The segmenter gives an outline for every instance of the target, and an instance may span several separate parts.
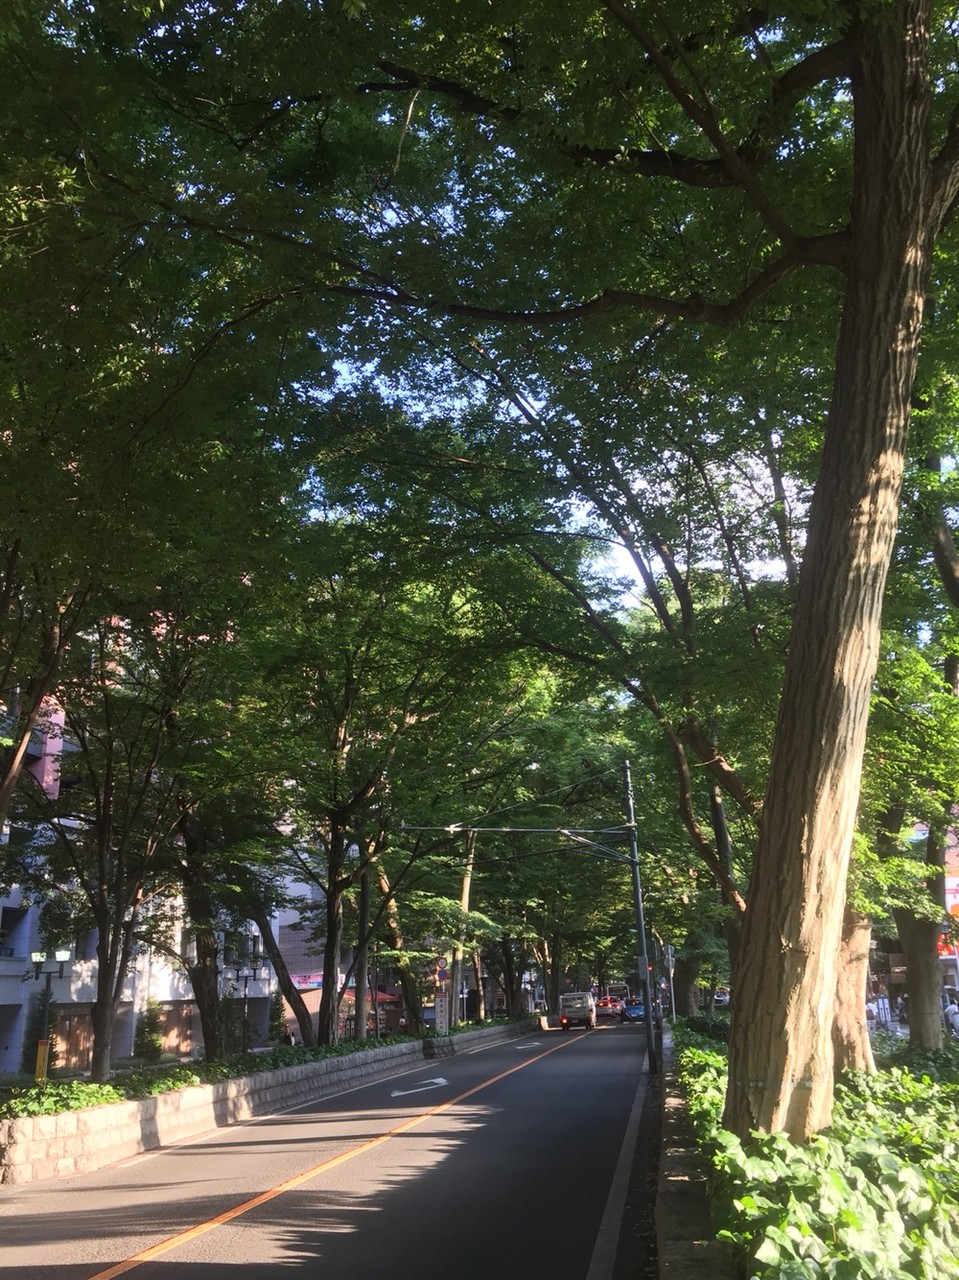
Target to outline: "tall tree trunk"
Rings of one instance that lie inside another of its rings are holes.
[[[875,1065],[865,1013],[865,995],[870,953],[871,925],[868,917],[847,907],[844,916],[838,968],[835,1015],[833,1025],[835,1071],[850,1070],[875,1071]]]
[[[90,1078],[93,1083],[107,1083],[111,1074],[112,1038],[115,1020],[115,1012],[109,999],[98,998],[92,1006],[90,1011],[93,1039]]]
[[[485,991],[483,981],[482,955],[478,949],[474,949],[471,956],[477,995],[477,1018],[481,1021],[485,1020],[487,1016]]]
[[[337,1043],[339,1033],[339,1012],[340,996],[339,979],[343,940],[343,896],[351,882],[346,870],[346,859],[348,842],[346,830],[340,822],[331,821],[326,845],[327,867],[325,903],[325,933],[323,959],[323,984],[317,1022],[317,1044],[330,1045]]]
[[[452,1012],[454,1021],[459,1021],[460,997],[464,976],[466,916],[470,908],[471,883],[475,858],[476,834],[471,831],[466,834],[467,855],[461,884],[460,908],[462,917],[453,951],[453,962],[451,974],[451,989],[453,993],[454,1008]]]
[[[381,864],[376,863],[380,887],[385,903],[385,920],[394,952],[398,978],[403,995],[404,1003],[410,1022],[410,1031],[422,1036],[426,1031],[417,977],[410,962],[394,896],[386,873]]]
[[[940,908],[940,914],[934,919],[924,918],[905,908],[894,908],[893,913],[906,964],[906,982],[908,998],[910,1043],[925,1049],[938,1049],[942,1047],[944,1027],[942,1013],[942,973],[938,950],[942,919],[945,915],[945,843],[940,830],[930,824],[925,843],[925,856],[929,871],[928,889]],[[951,814],[947,808],[944,822],[949,823]]]
[[[511,1018],[516,1017],[520,1011],[520,997],[522,973],[522,965],[517,963],[517,956],[514,952],[513,941],[509,936],[505,935],[500,939],[499,950],[502,969],[503,987],[507,1016]],[[521,955],[521,944],[517,944],[517,949]]]
[[[115,927],[108,908],[98,917],[96,992],[91,1011],[93,1038],[91,1069],[91,1082],[104,1084],[110,1079],[113,1034],[123,986],[132,954],[132,941],[136,926],[136,909]]]
[[[359,1041],[366,1041],[369,1003],[368,975],[369,971],[370,871],[368,863],[361,869],[357,930],[357,956],[355,968],[354,1038]],[[374,992],[374,1017],[378,1019],[379,1015]]]
[[[333,1045],[338,1039],[339,985],[339,970],[342,951],[343,919],[342,892],[331,882],[326,896],[324,956],[323,961],[323,986],[317,1022],[317,1044],[322,1045]]]
[[[938,953],[938,941],[941,930],[941,921],[918,918],[909,911],[895,909],[894,914],[906,964],[906,984],[908,999],[909,1037],[912,1044],[922,1048],[936,1050],[942,1048],[944,1028],[942,1004],[942,969]]]
[[[186,966],[199,1014],[204,1047],[204,1059],[211,1062],[219,1060],[221,1051],[218,1012],[219,1001],[218,982],[218,964],[219,944],[217,935],[209,924],[193,923],[193,934],[196,952],[195,962]]]
[[[563,955],[562,938],[560,934],[555,933],[550,941],[549,958],[547,999],[549,1012],[556,1014],[559,1010],[559,999],[561,992]]]
[[[280,990],[296,1018],[301,1043],[306,1046],[316,1045],[316,1040],[312,1017],[299,991],[293,983],[291,974],[282,955],[267,912],[260,900],[250,899],[247,908],[251,918],[259,928],[265,952],[269,956]]]
[[[729,1079],[724,1124],[744,1139],[751,1130],[779,1131],[801,1141],[830,1122],[833,1100],[832,1027],[849,855],[857,808],[871,685],[877,665],[882,600],[896,529],[907,426],[931,244],[931,171],[928,152],[928,0],[903,0],[870,12],[862,23],[852,85],[855,113],[854,176],[845,297],[822,461],[813,501],[766,796],[734,990]]]
[[[699,1011],[699,990],[698,979],[702,966],[701,956],[686,953],[676,956],[673,980],[673,991],[676,1004],[675,1013],[680,1016],[687,1017],[696,1015]]]
[[[219,941],[215,930],[216,908],[208,878],[210,865],[206,856],[208,847],[204,832],[184,799],[177,822],[178,832],[183,842],[183,853],[180,861],[184,906],[195,939],[196,958],[187,968],[199,1014],[204,1046],[204,1056],[207,1061],[217,1061],[221,1057],[218,975]]]

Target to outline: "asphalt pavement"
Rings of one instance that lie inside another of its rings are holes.
[[[386,1276],[394,1280],[429,1280],[453,1273],[463,1280],[482,1280],[494,1273],[506,1280],[656,1280],[654,1201],[659,1152],[659,1084],[645,1073],[643,1029],[616,1025],[591,1033],[546,1032],[445,1059],[292,1111],[215,1131],[204,1139],[154,1152],[92,1174],[0,1192],[0,1269],[23,1280],[108,1280],[130,1271],[132,1280],[157,1280],[175,1267],[177,1280],[254,1280],[315,1275],[317,1266],[337,1280]]]

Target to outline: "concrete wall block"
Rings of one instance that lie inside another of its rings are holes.
[[[58,1125],[60,1118],[58,1115],[33,1116],[33,1135],[35,1140],[41,1140],[45,1138],[56,1136]]]
[[[0,1167],[0,1185],[17,1185],[33,1181],[33,1179],[29,1165],[12,1164],[2,1163]]]
[[[71,1113],[75,1119],[77,1136],[82,1139],[93,1133],[101,1133],[105,1128],[119,1131],[139,1124],[143,1106],[141,1102],[124,1102],[89,1108]]]
[[[79,1112],[74,1111],[60,1114],[55,1117],[57,1121],[56,1131],[57,1137],[61,1139],[72,1138],[77,1134],[79,1126]]]
[[[19,1143],[29,1141],[32,1136],[32,1122],[28,1119],[4,1120],[0,1126],[0,1153],[14,1147]]]

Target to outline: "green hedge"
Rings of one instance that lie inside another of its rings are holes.
[[[374,1047],[372,1042],[343,1041],[336,1045],[322,1047],[276,1046],[265,1052],[242,1055],[227,1062],[160,1065],[118,1072],[108,1084],[94,1084],[78,1080],[60,1081],[55,1079],[23,1088],[10,1088],[0,1103],[0,1119],[43,1114],[52,1114],[126,1100],[134,1100],[195,1085],[220,1081],[307,1062],[342,1056]],[[379,1044],[407,1042],[408,1036],[381,1037]]]
[[[677,1064],[693,1125],[711,1169],[711,1193],[716,1234],[734,1250],[744,1275],[767,1280],[951,1280],[959,1279],[959,1084],[912,1074],[900,1065],[873,1075],[850,1075],[838,1083],[833,1125],[801,1147],[781,1135],[758,1135],[746,1145],[720,1126],[728,1068],[723,1050],[699,1037],[679,1029]]]
[[[345,1040],[331,1046],[316,1047],[276,1045],[264,1052],[246,1054],[221,1063],[196,1062],[186,1065],[178,1063],[118,1071],[109,1084],[99,1085],[76,1080],[62,1081],[52,1079],[38,1085],[16,1086],[0,1091],[0,1119],[56,1113],[146,1097],[198,1084],[209,1083],[308,1062],[343,1056],[384,1045],[409,1043],[409,1034],[395,1034],[365,1041]],[[450,1030],[456,1034],[508,1021],[497,1019],[484,1023],[461,1024]],[[436,1033],[428,1032],[427,1038]]]

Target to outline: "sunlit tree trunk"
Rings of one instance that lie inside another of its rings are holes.
[[[299,991],[294,985],[288,968],[280,950],[269,915],[260,902],[250,906],[251,916],[259,928],[265,952],[269,956],[281,992],[296,1018],[301,1044],[308,1046],[315,1045],[316,1039],[311,1015]]]
[[[871,686],[877,664],[882,600],[896,529],[908,416],[931,246],[927,55],[928,7],[926,0],[901,0],[864,20],[852,82],[855,110],[855,169],[844,306],[821,466],[813,501],[764,809],[734,988],[729,1081],[724,1123],[743,1138],[752,1130],[784,1131],[799,1141],[830,1123],[833,1100],[833,1023],[848,862],[857,809]]]
[[[477,994],[477,1018],[481,1021],[487,1017],[486,1005],[486,998],[483,977],[482,957],[479,950],[473,950],[472,955],[472,964]]]
[[[847,908],[844,914],[837,978],[835,1016],[833,1026],[833,1042],[836,1071],[849,1070],[874,1071],[875,1065],[865,1012],[865,995],[870,953],[871,925],[869,917]]]

